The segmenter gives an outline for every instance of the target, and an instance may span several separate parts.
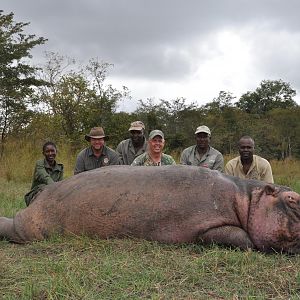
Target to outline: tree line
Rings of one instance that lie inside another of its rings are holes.
[[[34,66],[30,64],[31,52],[33,48],[46,42],[45,38],[24,33],[24,28],[30,23],[14,22],[14,13],[6,14],[0,11],[0,137],[1,155],[5,154],[5,145],[7,141],[21,137],[40,144],[44,141],[50,139],[59,143],[69,143],[76,152],[84,146],[83,136],[94,126],[102,126],[110,137],[109,144],[114,148],[123,139],[128,137],[128,129],[131,122],[137,120],[144,121],[147,133],[154,129],[161,129],[165,134],[167,142],[166,152],[179,151],[188,146],[194,144],[194,132],[197,126],[204,124],[212,130],[212,145],[224,154],[236,153],[236,143],[242,135],[251,135],[256,143],[256,151],[268,159],[284,159],[290,157],[300,157],[300,117],[300,109],[295,100],[296,92],[290,84],[281,80],[263,80],[255,90],[246,92],[238,100],[229,91],[220,91],[218,96],[206,104],[199,106],[196,102],[188,104],[186,98],[177,98],[169,101],[161,99],[157,101],[153,99],[140,100],[137,109],[131,113],[118,111],[119,102],[132,100],[128,88],[117,89],[106,83],[112,64],[92,58],[86,65],[80,65],[75,60],[56,53],[46,53],[44,66]]]

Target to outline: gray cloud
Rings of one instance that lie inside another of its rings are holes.
[[[229,66],[225,70],[221,63],[227,59],[230,52],[223,53],[222,45],[217,45],[217,37],[223,32],[231,32],[237,35],[248,48],[251,56],[253,74],[249,74],[249,79],[257,77],[258,82],[264,79],[283,79],[291,83],[295,89],[300,90],[300,79],[298,73],[300,50],[299,46],[300,24],[298,14],[300,6],[298,0],[287,1],[271,0],[208,0],[204,1],[198,0],[183,1],[179,0],[132,0],[128,1],[116,0],[54,0],[50,1],[18,0],[1,0],[4,13],[14,12],[16,21],[29,22],[28,32],[50,39],[47,44],[34,51],[34,59],[40,59],[44,50],[54,51],[83,61],[95,57],[116,65],[111,75],[125,81],[142,80],[150,85],[155,81],[161,81],[161,86],[190,79],[202,72],[207,72],[206,65],[216,60],[220,61],[220,68],[215,71],[224,75],[224,82],[228,83],[228,91],[231,87],[229,83],[239,80]],[[215,97],[221,88],[211,82]],[[248,87],[252,87],[254,82],[249,82]],[[128,88],[134,91],[135,85]],[[159,89],[154,96],[159,96]]]

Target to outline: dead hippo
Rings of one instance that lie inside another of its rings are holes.
[[[120,166],[112,166],[81,173],[63,181],[51,184],[44,189],[30,206],[16,214],[15,219],[0,218],[0,236],[16,242],[27,242],[44,239],[53,233],[83,235],[105,239],[115,237],[134,237],[166,243],[188,243],[193,242],[216,243],[235,246],[245,249],[252,248],[267,252],[272,250],[293,253],[300,253],[300,195],[284,187],[272,185],[253,180],[243,180],[203,168],[187,166],[142,167]]]

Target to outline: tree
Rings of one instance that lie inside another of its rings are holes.
[[[278,152],[277,158],[283,159],[287,158],[291,158],[293,156],[297,153],[297,149],[300,145],[299,144],[297,148],[297,140],[299,141],[298,137],[299,133],[300,123],[300,106],[295,109],[274,109],[268,114],[269,122],[273,124],[275,130],[271,133],[277,137],[277,154]]]
[[[28,106],[34,93],[34,87],[45,83],[37,79],[35,75],[37,68],[28,64],[28,59],[32,58],[30,51],[36,46],[45,43],[46,39],[42,37],[37,38],[35,35],[28,35],[24,33],[24,28],[30,23],[15,22],[13,13],[5,15],[1,9],[0,14],[0,132],[1,136],[0,140],[1,144],[0,155],[2,156],[6,139],[9,132],[16,130],[26,125],[30,119],[31,113],[28,109]]]
[[[85,66],[78,67],[75,60],[60,55],[56,53],[46,53],[47,61],[39,77],[48,82],[48,85],[40,88],[40,97],[45,105],[48,114],[55,114],[60,116],[61,120],[62,128],[65,134],[74,145],[78,146],[78,140],[83,133],[89,131],[91,127],[100,125],[106,128],[109,128],[119,100],[130,95],[125,86],[121,92],[110,85],[105,85],[104,83],[108,73],[108,69],[113,65],[93,59]]]
[[[248,92],[241,96],[240,100],[236,104],[236,106],[247,113],[254,114],[262,115],[273,109],[278,108],[283,108],[296,107],[297,105],[293,99],[296,95],[296,91],[291,88],[290,84],[285,82],[281,80],[264,80],[257,89],[253,92]]]

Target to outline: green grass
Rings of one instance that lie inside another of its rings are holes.
[[[0,240],[0,299],[196,299],[300,299],[300,255],[290,256],[282,254],[266,254],[254,251],[244,251],[217,246],[187,245],[165,245],[154,242],[132,239],[97,240],[84,237],[54,237],[50,240],[24,245],[19,245]],[[7,156],[0,166],[0,216],[12,216],[25,206],[23,197],[30,187],[32,168],[39,154],[25,151],[25,157],[19,158],[17,165],[12,156]],[[288,185],[300,193],[300,161],[287,161],[285,162],[272,162],[275,183]],[[61,149],[59,156],[67,167],[67,175],[71,177],[74,155],[70,155],[68,160],[68,149]],[[23,149],[31,150],[29,146],[23,145]]]
[[[298,299],[300,284],[300,259],[296,256],[287,256],[279,254],[267,255],[252,251],[243,251],[214,246],[204,247],[197,245],[172,246],[138,240],[95,240],[77,237],[79,238],[55,238],[51,240],[23,246],[0,242],[1,252],[0,296],[7,299],[161,299]]]

